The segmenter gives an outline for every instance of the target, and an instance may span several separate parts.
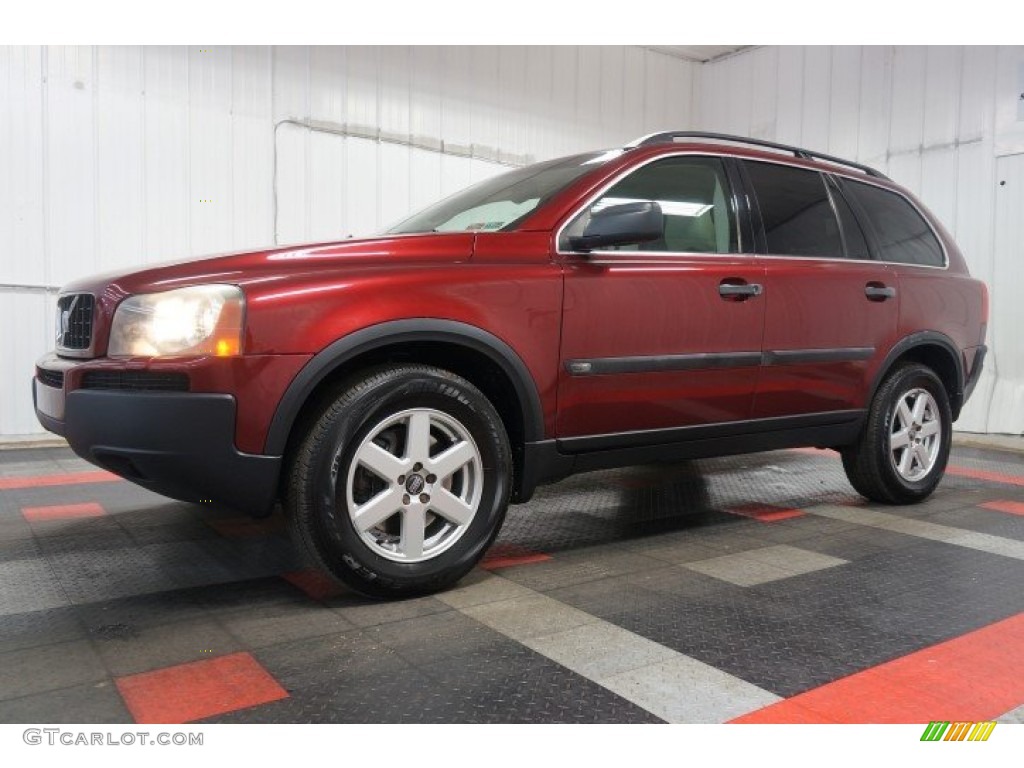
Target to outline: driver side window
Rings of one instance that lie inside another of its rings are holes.
[[[661,239],[636,245],[606,247],[601,250],[679,253],[738,253],[738,247],[735,218],[724,164],[717,158],[678,156],[655,161],[639,169],[617,183],[576,218],[563,232],[559,245],[561,249],[568,250],[569,237],[583,233],[592,213],[610,206],[633,202],[652,201],[660,205],[664,218],[664,232]]]

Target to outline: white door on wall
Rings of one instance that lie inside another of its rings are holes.
[[[995,374],[988,411],[987,432],[1024,435],[1024,302],[1020,299],[1024,292],[1024,153],[997,157],[995,257],[991,293],[989,338],[990,356],[985,365]]]

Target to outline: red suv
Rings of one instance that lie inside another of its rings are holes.
[[[317,562],[351,587],[373,596],[401,596],[443,589],[471,570],[499,531],[508,503],[527,501],[537,485],[579,472],[633,464],[805,446],[837,447],[852,485],[871,500],[902,505],[928,497],[944,474],[953,423],[978,379],[986,349],[987,294],[947,232],[910,194],[871,168],[800,148],[715,134],[674,132],[651,135],[620,149],[572,156],[508,172],[437,203],[376,237],[213,257],[76,282],[59,296],[56,351],[39,360],[33,387],[38,418],[81,456],[140,485],[182,500],[219,502],[262,516],[281,498],[296,534]]]

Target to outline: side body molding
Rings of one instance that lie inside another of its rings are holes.
[[[514,386],[523,416],[524,436],[527,443],[542,440],[544,436],[543,411],[538,391],[528,368],[512,347],[494,335],[475,326],[455,321],[435,319],[407,319],[386,322],[359,330],[334,342],[318,353],[303,367],[285,392],[278,405],[268,431],[265,449],[267,455],[279,456],[283,454],[293,425],[307,399],[322,381],[341,365],[363,353],[396,343],[423,342],[446,342],[465,347],[484,354],[500,367]]]

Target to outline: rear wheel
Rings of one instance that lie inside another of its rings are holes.
[[[434,592],[454,584],[481,558],[500,528],[509,501],[511,454],[503,424],[490,402],[469,382],[443,370],[424,366],[403,366],[375,372],[358,381],[327,406],[297,449],[290,474],[287,507],[294,532],[315,563],[349,586],[371,597],[401,597]]]
[[[857,443],[842,450],[843,463],[848,479],[859,493],[874,501],[895,504],[906,504],[921,501],[932,493],[943,476],[950,451],[952,418],[948,395],[942,382],[930,368],[916,363],[907,363],[894,370],[880,386],[871,405],[867,421]]]

